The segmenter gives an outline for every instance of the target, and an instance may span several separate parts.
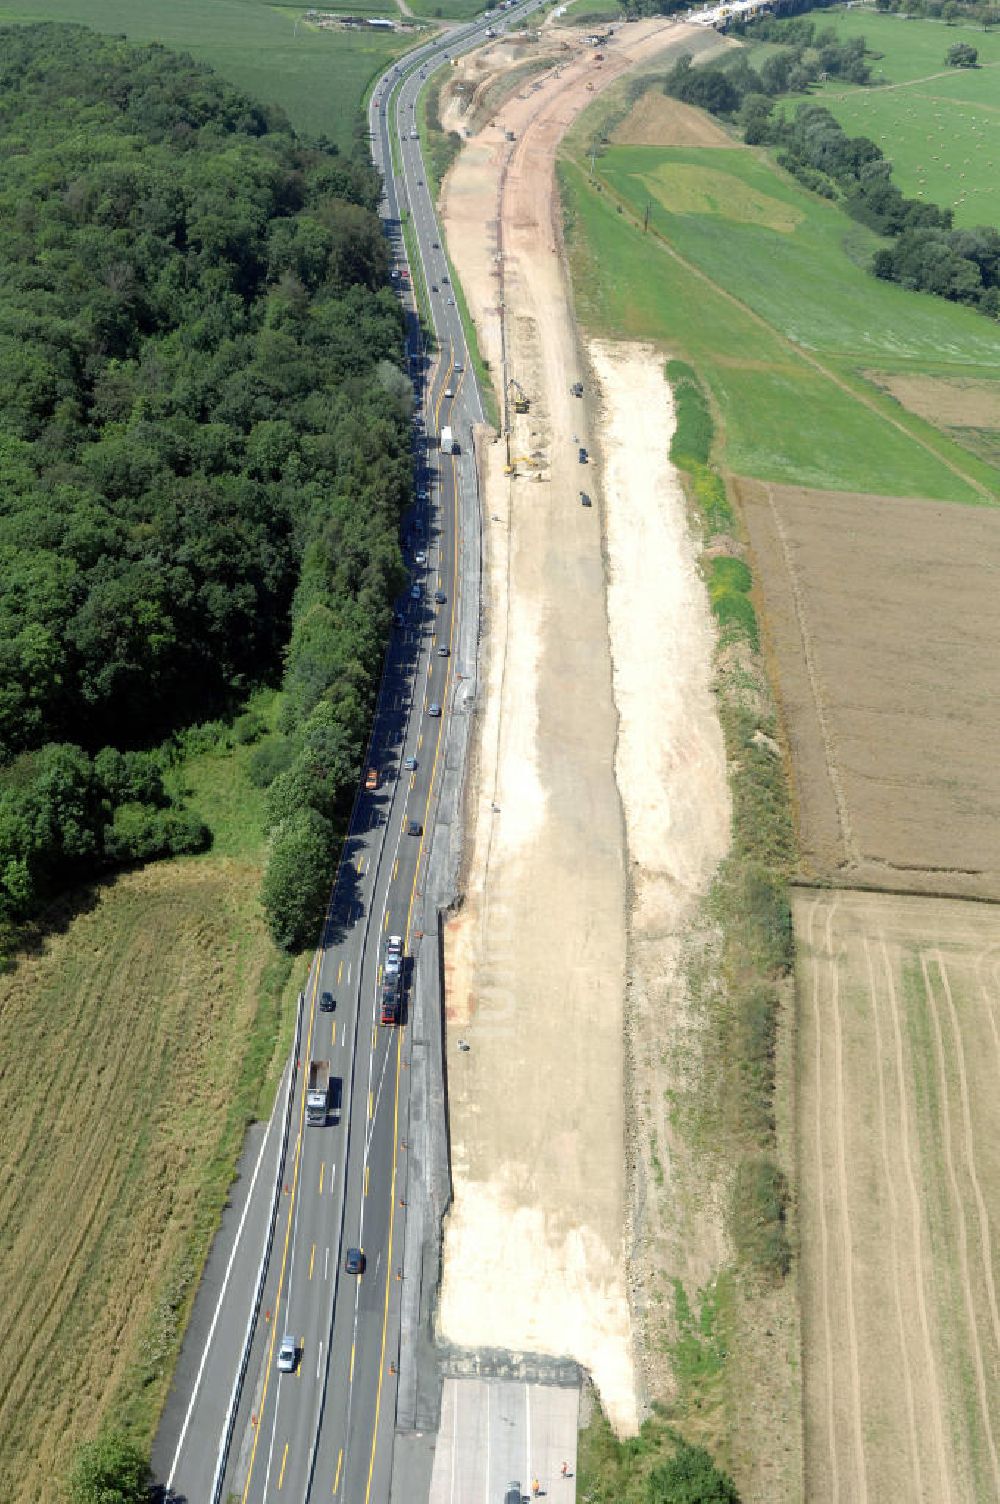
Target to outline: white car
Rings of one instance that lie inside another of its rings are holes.
[[[282,1340],[278,1352],[276,1364],[279,1371],[285,1373],[293,1372],[296,1366],[298,1354],[297,1339],[293,1336],[287,1333]]]
[[[415,554],[415,563],[419,566],[426,566],[427,562],[427,555],[425,551],[421,550]]]
[[[454,396],[454,390],[449,386],[445,388],[443,395],[445,399],[452,399]]]

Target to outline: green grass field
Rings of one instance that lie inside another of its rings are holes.
[[[453,22],[467,20],[481,13],[485,8],[483,0],[408,0],[409,8],[416,16],[429,20],[442,20],[446,22]]]
[[[980,28],[855,11],[830,16],[818,13],[813,18],[818,26],[832,25],[842,37],[864,35],[871,52],[885,55],[869,59],[874,75],[884,86],[859,88],[831,83],[817,90],[814,97],[826,105],[850,133],[870,136],[894,163],[896,180],[902,191],[952,209],[957,225],[1000,224],[1000,33],[984,33]],[[959,40],[978,48],[980,66],[974,70],[948,68],[943,61],[948,47]]]
[[[846,237],[855,256],[864,260],[874,242],[833,207],[803,191],[761,155],[747,150],[620,147],[609,149],[599,164],[606,189],[598,194],[580,164],[561,163],[576,295],[584,322],[601,332],[656,339],[692,363],[710,387],[722,418],[723,463],[736,473],[823,488],[982,502],[1000,494],[1000,473],[888,399],[859,374],[865,369],[995,376],[1000,372],[1000,346],[993,326],[976,313],[875,281],[843,250]],[[650,207],[650,232],[641,229],[647,203]]]
[[[188,51],[261,100],[283,107],[295,127],[308,133],[324,133],[344,149],[349,147],[367,86],[392,59],[415,44],[413,34],[325,30],[303,21],[305,8],[277,8],[255,0],[127,0],[0,0],[0,22],[68,21],[87,24],[104,32],[123,33],[138,44],[155,40],[177,50]],[[392,4],[378,8],[382,14],[393,14]]]

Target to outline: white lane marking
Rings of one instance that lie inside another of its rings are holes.
[[[329,1194],[333,1195],[333,1188],[335,1183],[336,1171],[336,1162],[331,1162],[330,1184],[329,1189]]]
[[[491,1387],[488,1383],[486,1387],[487,1407],[487,1430],[486,1467],[484,1479],[484,1504],[491,1504],[490,1492],[491,1458],[490,1401]],[[455,1420],[455,1428],[457,1437],[457,1403],[456,1401]],[[453,1384],[453,1390],[457,1390],[459,1386]]]
[[[278,1402],[280,1398],[280,1380],[278,1390],[275,1396],[274,1414],[271,1437],[268,1452],[268,1458],[262,1498],[267,1498],[269,1480],[273,1457],[278,1415]]]
[[[324,1280],[328,1280],[329,1264],[329,1247],[327,1246],[324,1253]]]
[[[316,1373],[317,1380],[321,1378],[322,1356],[323,1343],[320,1340],[318,1348],[318,1355]]]
[[[234,1263],[251,1203],[258,1174],[269,1139],[274,1118],[273,1114],[264,1136],[251,1180],[244,1207],[207,1337],[192,1393],[172,1462],[166,1486],[168,1493],[170,1492],[192,1415],[199,1393],[206,1363],[227,1290]]]
[[[525,1476],[529,1483],[535,1476],[532,1470],[531,1457],[531,1420],[530,1397],[530,1386],[525,1382],[526,1422],[526,1467]]]

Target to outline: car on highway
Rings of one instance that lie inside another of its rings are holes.
[[[427,562],[427,554],[425,550],[420,550],[415,555],[415,564],[419,566],[426,566]]]
[[[365,1267],[365,1256],[363,1250],[356,1248],[348,1248],[345,1260],[345,1270],[348,1274],[361,1275]]]
[[[418,759],[414,756],[409,756],[405,758],[403,766],[406,771],[412,772],[417,770],[418,764]]]
[[[446,645],[442,645],[437,647],[437,656],[445,658],[449,657],[450,653],[450,647]]]
[[[440,250],[440,245],[438,241],[432,241],[432,248],[436,250]]]
[[[464,364],[456,361],[453,366],[453,370],[456,374],[464,372]]]
[[[421,600],[421,587],[419,583],[415,583],[411,588],[410,594],[412,600],[417,601]]]
[[[405,624],[405,619],[403,615],[400,611],[395,611],[393,617],[393,623],[396,628],[402,628]]]
[[[437,604],[442,604],[446,603],[447,597],[445,593],[441,590],[437,590],[434,595],[434,599]]]
[[[581,505],[589,508],[592,504],[591,499],[588,493],[581,491],[580,496]]]
[[[578,450],[578,456],[580,464],[586,464],[588,461],[588,452],[586,448],[581,446]]]
[[[407,825],[407,834],[412,837],[418,837],[423,835],[423,826],[420,821],[410,820]]]
[[[445,399],[452,399],[454,396],[454,392],[453,387],[449,386],[445,388],[443,395]]]
[[[439,290],[437,284],[432,284],[431,289],[432,292],[437,293]]]
[[[447,306],[455,307],[455,302],[454,297],[448,296],[445,300]]]
[[[427,714],[433,718],[439,718],[441,715],[441,706],[438,702],[433,702],[428,705]]]
[[[335,1007],[335,1000],[333,995],[330,991],[325,991],[321,994],[320,1003],[320,1007],[321,1011],[328,1012],[334,1011]]]
[[[441,278],[441,282],[445,284],[450,284],[450,279],[447,274],[442,274]]]
[[[520,1482],[515,1481],[508,1484],[504,1497],[504,1504],[523,1504],[523,1497]]]
[[[294,1372],[298,1358],[298,1349],[297,1338],[287,1333],[282,1339],[277,1356],[276,1365],[279,1372],[288,1373]]]

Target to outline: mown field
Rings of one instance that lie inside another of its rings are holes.
[[[1000,1315],[996,1240],[1000,1203],[1000,1100],[995,1087],[1000,1058],[1000,970],[995,909],[979,905],[847,892],[817,894],[801,890],[794,903],[799,979],[799,1111],[806,1460],[806,1497],[814,1504],[837,1500],[932,1500],[947,1504],[977,1504],[1000,1497]]]
[[[0,1112],[5,1144],[0,1196],[0,1494],[5,1504],[32,1504],[55,1498],[76,1444],[110,1421],[148,1442],[165,1393],[195,1285],[225,1198],[246,1121],[268,1111],[289,1035],[298,970],[276,952],[264,929],[258,897],[263,842],[262,797],[245,779],[247,748],[193,757],[180,774],[194,805],[216,830],[216,848],[209,855],[156,864],[76,896],[54,915],[52,925],[0,981]]]
[[[0,22],[64,21],[87,24],[100,31],[125,34],[136,43],[158,41],[171,48],[191,53],[261,100],[281,106],[298,130],[325,134],[343,149],[350,148],[358,114],[367,86],[393,58],[414,44],[413,36],[362,31],[325,30],[303,21],[304,8],[281,8],[253,0],[115,0],[0,0]],[[394,6],[380,7],[378,14],[393,14]]]
[[[814,97],[828,107],[850,133],[869,136],[894,163],[896,181],[904,192],[953,209],[956,225],[1000,224],[1000,34],[970,25],[948,26],[940,22],[856,11],[814,17],[820,26],[832,25],[841,38],[864,35],[872,53],[885,55],[868,58],[879,87],[855,87],[833,82],[817,89]],[[959,40],[978,48],[979,66],[972,70],[947,67],[943,61],[948,47]]]
[[[577,302],[585,322],[600,332],[621,331],[657,340],[692,363],[710,386],[723,421],[724,464],[735,473],[824,489],[870,491],[962,501],[985,501],[1000,493],[1000,473],[894,401],[862,375],[866,369],[996,379],[1000,374],[1000,349],[992,323],[969,310],[876,281],[864,268],[876,240],[833,206],[808,194],[758,152],[748,149],[610,146],[598,162],[598,183],[591,183],[581,130],[560,167]]]

